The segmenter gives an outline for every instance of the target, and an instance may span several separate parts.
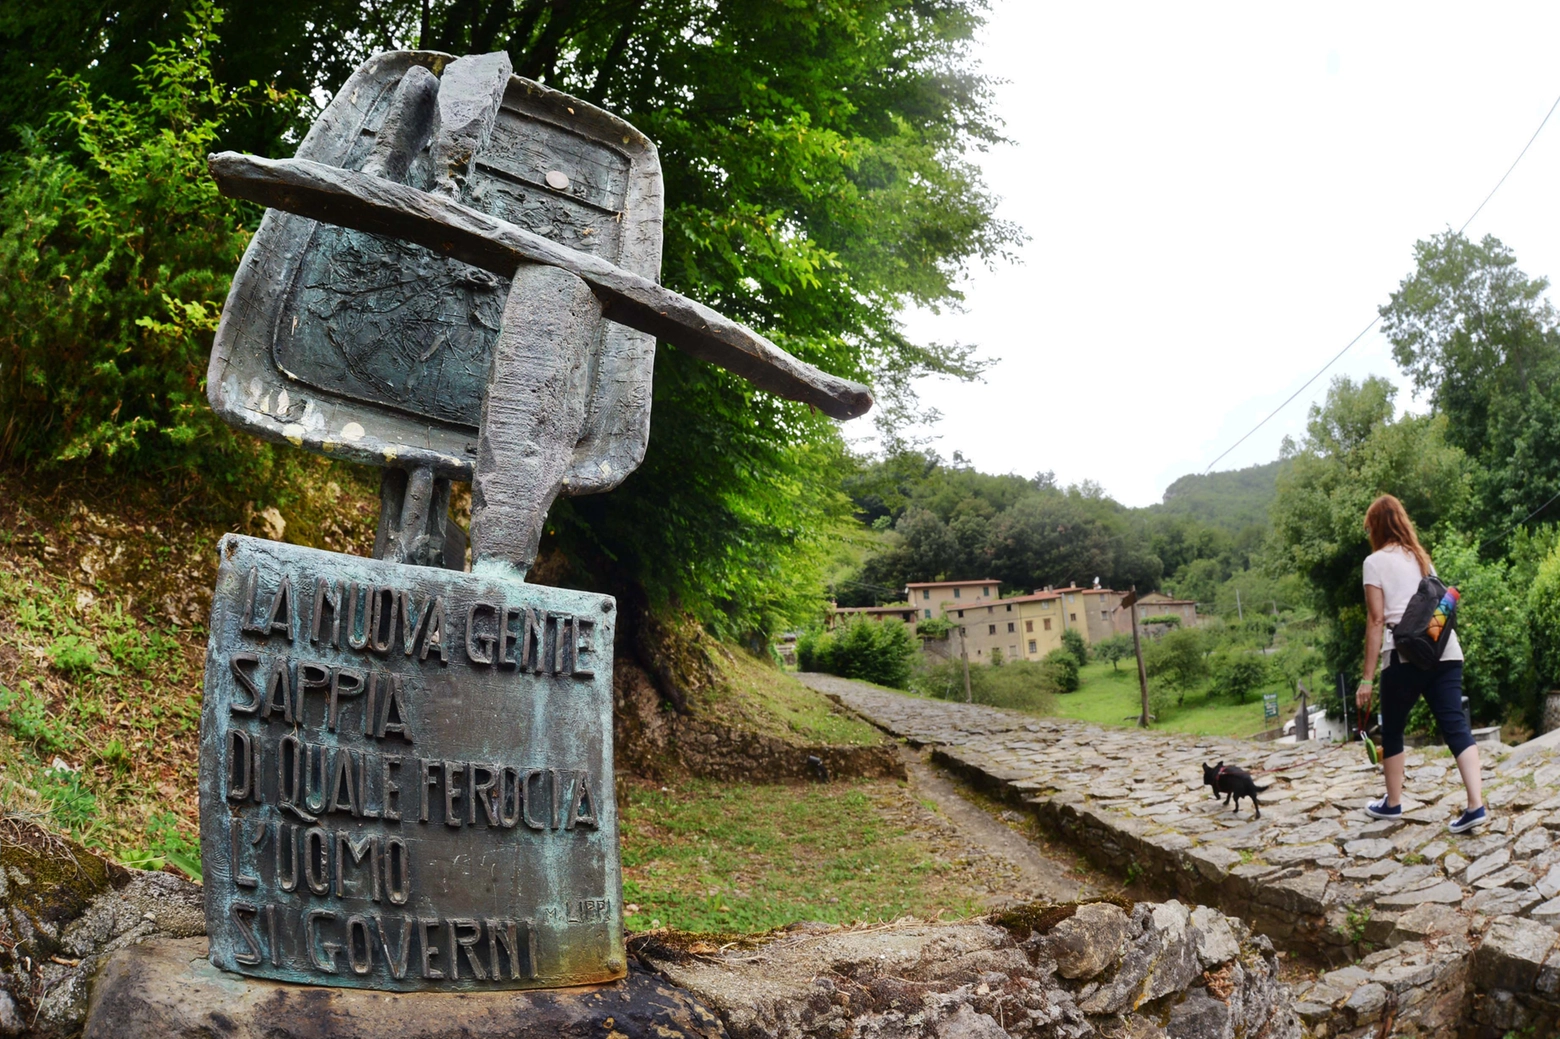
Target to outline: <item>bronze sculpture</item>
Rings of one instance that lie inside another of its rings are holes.
[[[506,56],[393,52],[371,58],[336,95],[290,161],[221,154],[209,162],[223,192],[271,206],[234,279],[208,369],[209,398],[226,421],[261,436],[385,468],[375,560],[230,535],[220,542],[202,721],[201,824],[211,962],[231,970],[286,981],[400,990],[530,988],[607,981],[626,971],[611,751],[613,599],[524,583],[554,497],[608,491],[635,469],[646,447],[655,337],[842,419],[867,411],[869,391],[806,366],[752,331],[658,285],[662,189],[654,145],[619,118],[512,74]],[[447,520],[450,480],[472,480],[471,574],[458,528]]]

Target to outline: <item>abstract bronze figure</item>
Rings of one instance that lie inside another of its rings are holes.
[[[584,984],[620,978],[626,970],[611,740],[614,603],[611,597],[525,583],[554,498],[613,489],[640,463],[647,443],[655,337],[742,375],[761,387],[847,419],[871,407],[868,390],[799,362],[754,332],[660,286],[661,180],[654,145],[620,118],[511,74],[507,56],[393,52],[373,57],[341,88],[290,161],[219,154],[209,164],[223,192],[271,206],[235,277],[211,358],[207,392],[224,419],[259,436],[385,468],[375,560],[230,535],[220,542],[202,718],[201,823],[210,960],[229,970],[283,981],[386,989],[471,991]],[[472,481],[471,573],[459,528],[447,520],[451,480]]]
[[[465,57],[403,52],[378,56],[351,78],[291,160],[272,161],[231,153],[213,156],[209,165],[224,192],[272,207],[237,277],[207,377],[212,403],[227,420],[263,436],[405,472],[386,481],[387,519],[382,558],[439,562],[447,479],[472,479],[474,561],[505,561],[523,574],[533,562],[542,522],[554,497],[609,491],[639,464],[647,438],[655,335],[746,377],[760,387],[850,419],[872,405],[867,389],[804,365],[750,330],[658,285],[662,189],[654,146],[624,122],[577,100],[511,75],[505,54]]]

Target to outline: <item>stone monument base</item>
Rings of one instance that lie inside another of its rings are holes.
[[[401,993],[294,985],[242,977],[211,966],[205,938],[149,941],[120,951],[109,960],[95,984],[84,1031],[84,1039],[259,1039],[445,1039],[548,1039],[564,1036],[658,1039],[669,1034],[704,1039],[726,1036],[719,1020],[688,993],[644,971],[632,969],[626,979],[611,984],[563,989],[482,993]]]

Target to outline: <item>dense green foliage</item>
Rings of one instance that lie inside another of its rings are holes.
[[[0,308],[10,316],[0,334],[0,456],[35,462],[90,459],[122,469],[205,469],[231,476],[247,474],[270,455],[263,447],[232,435],[212,414],[203,395],[206,358],[229,279],[249,238],[244,221],[258,215],[221,199],[204,165],[223,121],[248,110],[254,92],[232,95],[210,81],[208,62],[217,14],[206,9],[179,43],[154,49],[135,79],[137,96],[132,100],[92,99],[81,79],[56,80],[60,109],[0,164]]]
[[[1211,678],[1216,691],[1235,698],[1238,703],[1244,703],[1248,695],[1268,684],[1272,676],[1272,670],[1266,657],[1249,651],[1224,651],[1214,657],[1210,664]]]
[[[258,212],[220,200],[203,172],[203,154],[219,144],[287,154],[312,110],[303,98],[327,96],[370,50],[423,43],[455,52],[507,49],[518,73],[582,95],[626,117],[657,142],[666,181],[663,282],[750,324],[826,371],[874,382],[889,427],[909,404],[909,381],[922,372],[973,373],[968,350],[917,345],[903,335],[896,315],[909,302],[933,307],[957,300],[956,280],[968,263],[1000,258],[1020,234],[996,217],[971,155],[997,138],[988,82],[974,70],[967,51],[984,14],[981,0],[884,0],[844,6],[667,0],[624,2],[277,4],[241,9],[218,40],[200,0],[116,8],[68,0],[0,15],[0,36],[33,59],[0,111],[32,126],[6,161],[0,270],[7,309],[23,318],[5,334],[0,377],[12,422],[0,444],[11,458],[200,474],[234,479],[270,456],[214,424],[203,401],[204,354],[227,281]],[[653,611],[688,611],[719,633],[761,636],[816,609],[823,550],[846,515],[843,446],[833,423],[668,347],[657,352],[651,441],[642,469],[609,497],[560,502],[550,522],[541,572],[644,599]],[[203,25],[184,40],[184,10]],[[75,78],[47,80],[52,66]]]
[[[1090,660],[1090,650],[1088,642],[1082,634],[1075,628],[1068,628],[1061,633],[1062,648],[1074,657],[1079,667],[1085,666]]]
[[[1055,695],[1063,690],[1058,687],[1056,674],[1041,661],[1014,660],[1000,666],[970,665],[969,670],[971,700],[976,703],[1044,714],[1054,713],[1056,704]],[[912,688],[920,694],[948,700],[964,701],[964,673],[961,660],[933,662],[918,669],[912,680]],[[1079,686],[1075,668],[1072,680],[1071,691]]]
[[[1119,661],[1134,657],[1134,649],[1132,637],[1127,634],[1115,634],[1095,644],[1092,650],[1094,656],[1101,660],[1111,662],[1113,670],[1119,670]]]
[[[896,600],[907,581],[993,577],[1013,589],[1028,590],[1049,585],[1088,584],[1097,576],[1109,587],[1156,587],[1163,568],[1133,512],[1110,499],[1096,486],[1057,488],[1049,473],[1031,479],[977,473],[957,459],[950,465],[931,453],[903,451],[863,465],[845,484],[861,521],[887,532],[885,545],[837,587],[840,603],[854,605]]]
[[[1174,628],[1161,637],[1144,644],[1144,664],[1154,692],[1166,691],[1176,693],[1178,703],[1191,691],[1199,686],[1210,675],[1207,657],[1209,646],[1208,636],[1200,629],[1194,628]]]
[[[875,621],[852,616],[830,631],[813,630],[803,634],[797,641],[797,663],[802,671],[819,671],[896,688],[908,688],[919,644],[907,625],[896,620]]]
[[[1510,250],[1492,236],[1477,243],[1450,231],[1416,243],[1416,267],[1382,308],[1383,326],[1398,362],[1432,401],[1430,415],[1396,416],[1390,386],[1383,380],[1335,381],[1326,403],[1313,409],[1306,440],[1287,449],[1289,468],[1279,476],[1267,570],[1300,577],[1305,600],[1323,620],[1323,646],[1329,666],[1357,676],[1363,652],[1364,612],[1359,566],[1370,550],[1363,526],[1364,509],[1377,494],[1391,493],[1403,500],[1444,580],[1461,588],[1458,634],[1466,660],[1464,689],[1476,719],[1496,722],[1514,716],[1536,721],[1540,690],[1560,678],[1560,659],[1551,655],[1543,586],[1554,574],[1540,565],[1555,540],[1552,528],[1520,529],[1560,487],[1560,321],[1545,296],[1548,281],[1523,274]]]
[[[1476,243],[1459,234],[1447,231],[1415,244],[1416,268],[1381,310],[1384,331],[1393,344],[1395,359],[1421,390],[1427,390],[1437,413],[1446,416],[1445,439],[1470,457],[1469,528],[1493,537],[1560,491],[1560,317],[1545,296],[1549,279],[1529,277],[1520,270],[1511,251],[1491,235]]]
[[[1051,651],[1039,662],[1040,672],[1049,691],[1056,693],[1070,693],[1078,690],[1080,683],[1080,663],[1075,654],[1068,648],[1059,648]]]
[[[1370,378],[1360,385],[1341,377],[1334,381],[1325,404],[1312,408],[1306,441],[1288,449],[1290,466],[1280,477],[1278,498],[1273,506],[1272,567],[1300,575],[1315,613],[1329,619],[1325,652],[1334,665],[1357,675],[1363,653],[1365,619],[1360,567],[1370,548],[1362,519],[1372,499],[1385,492],[1399,496],[1418,526],[1433,543],[1438,524],[1448,523],[1464,508],[1467,497],[1466,465],[1462,452],[1446,442],[1447,419],[1442,415],[1404,416],[1394,421],[1393,388],[1385,379]]]
[[[1263,530],[1267,527],[1267,511],[1276,492],[1276,479],[1284,464],[1281,459],[1267,464],[1223,472],[1191,474],[1181,477],[1166,487],[1161,503],[1147,507],[1150,514],[1169,517],[1185,517],[1235,536],[1252,529]]]
[[[883,533],[883,544],[855,571],[837,576],[834,590],[842,605],[869,605],[895,601],[908,581],[992,577],[1017,590],[1090,583],[1095,576],[1112,588],[1164,589],[1199,602],[1205,613],[1220,609],[1223,598],[1235,614],[1234,588],[1248,584],[1252,566],[1260,566],[1266,514],[1280,462],[1231,473],[1183,477],[1167,492],[1165,504],[1131,510],[1110,499],[1094,484],[1059,489],[1048,472],[1030,479],[977,473],[956,456],[950,464],[933,453],[903,450],[864,463],[844,483],[860,521]],[[1267,597],[1269,579],[1257,593]]]

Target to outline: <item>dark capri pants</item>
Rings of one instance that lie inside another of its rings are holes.
[[[1403,736],[1409,714],[1416,701],[1422,696],[1437,720],[1443,739],[1455,758],[1475,743],[1462,707],[1463,661],[1440,661],[1433,670],[1425,671],[1397,658],[1393,653],[1393,661],[1383,672],[1381,678],[1382,722],[1382,757],[1391,757],[1404,752]]]

